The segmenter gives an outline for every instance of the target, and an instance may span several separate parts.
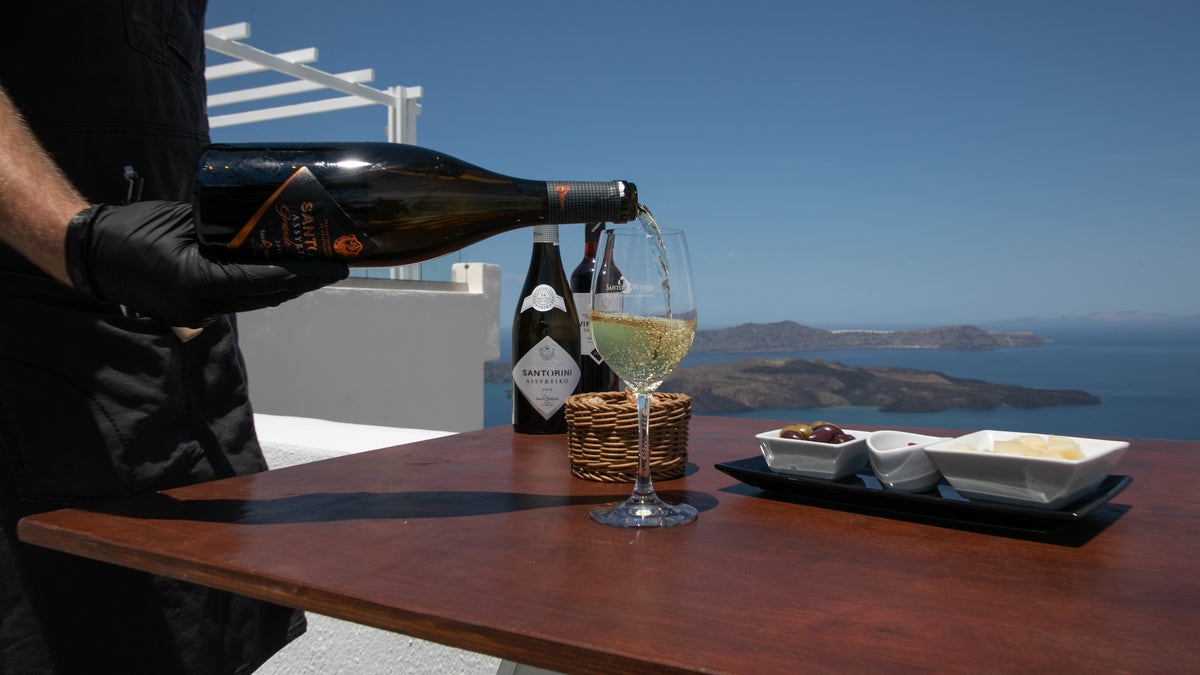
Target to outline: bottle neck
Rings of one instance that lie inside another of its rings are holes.
[[[600,235],[605,230],[605,224],[601,222],[599,223],[589,223],[585,224],[585,233],[584,260],[594,260],[597,252]]]
[[[547,182],[548,222],[559,224],[601,222],[628,222],[637,218],[639,205],[636,186],[631,182],[617,180],[605,182],[563,181]]]
[[[602,264],[609,267],[613,267],[613,250],[611,246],[606,249]]]
[[[544,224],[534,225],[533,240],[533,244],[552,244],[557,246],[559,243],[559,230],[558,225],[553,224],[547,225]]]

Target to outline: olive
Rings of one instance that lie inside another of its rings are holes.
[[[779,433],[780,437],[785,438],[803,440],[822,443],[840,443],[855,440],[853,436],[846,434],[838,425],[825,421],[819,421],[809,424],[801,423],[785,426]]]
[[[831,442],[835,435],[830,425],[822,425],[813,429],[811,435],[806,439],[814,442],[827,443]]]
[[[819,428],[827,428],[831,431],[834,436],[844,433],[842,429],[838,426],[832,423],[826,422],[821,422],[812,426],[814,431]]]
[[[812,434],[812,428],[806,424],[795,424],[789,425],[783,428],[780,433],[780,437],[794,439],[805,440]]]

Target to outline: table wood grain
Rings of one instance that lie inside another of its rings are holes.
[[[696,416],[691,423],[688,475],[655,485],[667,500],[686,500],[702,510],[697,522],[679,528],[645,531],[613,529],[590,522],[588,508],[626,497],[630,486],[587,482],[569,475],[564,436],[523,436],[499,427],[118,501],[98,508],[76,508],[25,518],[19,537],[33,544],[203,584],[523,663],[570,673],[974,672],[1193,672],[1200,668],[1200,443],[1134,439],[1117,472],[1134,476],[1131,486],[1089,517],[1042,533],[1006,533],[763,493],[715,469],[713,464],[757,455],[754,433],[773,427],[770,421]]]

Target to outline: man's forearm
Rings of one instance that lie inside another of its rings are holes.
[[[64,250],[65,233],[70,219],[88,205],[38,143],[4,90],[0,86],[0,240],[20,253],[38,267],[63,283],[70,285],[65,263]]]

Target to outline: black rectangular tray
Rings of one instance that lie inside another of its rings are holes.
[[[715,468],[746,484],[769,492],[807,500],[814,499],[834,505],[882,512],[886,515],[903,515],[1021,529],[1043,530],[1056,525],[1081,519],[1105,504],[1132,482],[1132,476],[1108,475],[1097,487],[1095,491],[1063,509],[1049,509],[965,499],[943,480],[930,492],[911,493],[885,489],[870,471],[861,472],[836,481],[778,473],[770,469],[761,454],[743,459],[715,464]]]

